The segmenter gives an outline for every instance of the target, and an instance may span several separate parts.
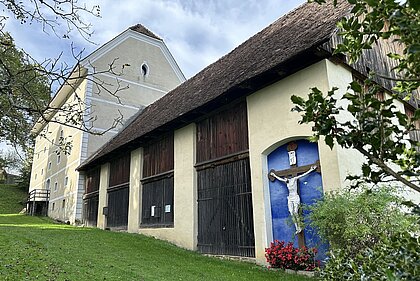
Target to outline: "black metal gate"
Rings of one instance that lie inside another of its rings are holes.
[[[197,167],[198,177],[198,250],[203,253],[207,253],[219,255],[227,255],[255,257],[255,249],[252,198],[249,158],[246,158],[230,162],[223,161],[222,163],[199,167]]]
[[[107,227],[114,228],[123,229],[127,229],[128,221],[129,197],[129,189],[128,185],[124,185],[123,187],[115,188],[108,190],[108,210],[107,223]]]
[[[98,193],[97,193],[85,197],[83,201],[83,220],[85,225],[91,227],[97,227],[98,209],[99,201],[99,197]]]

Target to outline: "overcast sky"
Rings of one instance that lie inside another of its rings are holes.
[[[60,52],[64,52],[64,57],[70,65],[75,63],[70,59],[71,41],[78,50],[85,49],[86,56],[99,46],[108,41],[130,26],[141,23],[163,39],[187,78],[191,77],[205,67],[230,51],[235,47],[289,11],[301,4],[304,0],[208,0],[126,0],[122,1],[108,0],[90,0],[88,6],[99,4],[101,17],[97,18],[86,16],[85,20],[92,23],[92,29],[94,33],[91,39],[96,45],[88,42],[76,34],[72,34],[70,39],[59,38],[51,32],[47,33],[43,32],[41,26],[35,23],[21,25],[18,21],[9,19],[5,27],[15,39],[17,45],[39,60],[58,56]]]
[[[70,58],[72,44],[79,51],[84,49],[84,57],[129,27],[138,23],[142,24],[154,33],[163,39],[186,77],[190,78],[205,67],[230,51],[250,37],[286,13],[302,4],[306,0],[197,0],[126,0],[122,1],[110,0],[86,0],[87,6],[100,5],[100,17],[85,16],[85,21],[92,23],[93,34],[91,39],[95,44],[88,42],[76,33],[72,33],[70,39],[62,39],[49,30],[43,31],[42,26],[34,22],[30,24],[22,24],[9,15],[9,19],[6,21],[5,30],[10,32],[15,40],[17,46],[23,49],[39,61],[50,58],[57,58],[63,51],[63,59],[68,65],[72,65],[76,62]],[[5,145],[0,143],[0,149],[5,149]],[[7,11],[2,7],[3,14],[7,15]]]

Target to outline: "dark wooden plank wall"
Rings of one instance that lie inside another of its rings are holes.
[[[121,187],[116,189],[108,190],[108,206],[107,227],[111,228],[126,229],[128,224],[128,219],[129,197],[129,189],[128,185]]]
[[[142,224],[149,225],[173,226],[174,216],[173,208],[174,198],[173,189],[174,181],[173,174],[169,174],[168,176],[155,181],[148,182],[143,184],[142,205]],[[151,217],[151,206],[155,206],[155,215]],[[170,205],[170,212],[165,211],[165,206]]]
[[[402,46],[393,42],[395,38],[391,38],[387,40],[381,40],[373,45],[372,49],[364,50],[363,51],[359,59],[351,65],[356,71],[367,77],[370,71],[372,70],[381,75],[386,77],[390,77],[396,79],[400,78],[393,69],[397,66],[397,61],[387,57],[387,53],[393,53],[402,54],[403,50]],[[321,46],[326,50],[332,53],[337,47],[339,43],[340,45],[343,41],[342,37],[335,33],[330,40]],[[396,84],[397,80],[387,79],[377,76],[373,77],[377,83],[386,89],[391,91]],[[414,97],[419,97],[420,92],[418,89],[414,94],[409,103],[417,108],[417,104]]]
[[[130,153],[126,153],[128,154],[123,155],[120,157],[115,159],[110,162],[109,188],[120,185],[125,184],[129,182],[130,174],[130,165],[131,157]]]
[[[114,228],[123,229],[127,229],[128,219],[129,197],[130,164],[132,154],[128,153],[117,158],[110,162],[108,196],[108,200],[107,205],[108,209],[107,222],[107,227]]]
[[[198,123],[197,124],[197,163],[199,163],[222,157],[228,155],[248,150],[248,140],[247,113],[246,102],[244,101],[229,109],[216,114]]]
[[[85,198],[84,197],[83,204],[83,220],[85,225],[91,227],[96,227],[97,225],[98,210],[99,202],[99,196],[97,193],[93,195]]]
[[[198,215],[199,219],[198,240],[198,250],[203,253],[210,253],[220,255],[229,255],[253,257],[255,256],[252,197],[249,157],[241,160],[219,165],[215,167],[198,171]]]
[[[247,107],[245,101],[230,108],[215,114],[197,124],[197,162],[196,167],[197,171],[198,199],[198,250],[203,253],[255,257],[255,249],[252,198],[248,149]]]
[[[168,227],[173,226],[174,214],[174,181],[173,177],[174,161],[174,137],[172,133],[159,139],[149,143],[143,147],[144,154],[142,188],[142,218],[141,225],[149,227]],[[165,211],[165,205],[170,205],[169,212]],[[152,216],[151,207],[154,206],[154,216]]]
[[[100,167],[98,167],[87,171],[86,175],[85,186],[85,194],[87,194],[98,191],[99,190],[100,180]]]
[[[174,138],[172,133],[163,137],[156,141],[149,143],[143,147],[143,154],[144,158],[143,167],[143,177],[148,177],[160,174],[168,171],[173,170],[174,164]]]

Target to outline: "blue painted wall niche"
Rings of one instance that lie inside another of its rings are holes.
[[[295,234],[295,228],[290,215],[287,204],[288,189],[285,183],[276,180],[273,182],[269,181],[269,188],[271,207],[273,234],[273,240],[286,241],[286,242],[293,241],[295,247],[298,247],[298,240]],[[313,172],[299,180],[299,192],[301,200],[301,204],[309,205],[313,204],[316,200],[321,198],[323,193],[321,173]],[[319,158],[318,147],[317,143],[312,143],[304,139],[294,141],[299,147],[296,149],[297,167],[314,164]],[[287,148],[288,143],[279,147],[269,154],[267,158],[268,166],[268,172],[272,169],[277,170],[285,170],[291,168],[289,164],[289,158]],[[305,242],[306,247],[315,247],[319,249],[318,259],[324,259],[327,248],[326,245],[321,245],[319,237],[314,230],[306,225],[304,230]],[[305,225],[307,224],[308,211],[304,209],[303,214]]]

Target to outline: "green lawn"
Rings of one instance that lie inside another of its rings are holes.
[[[181,249],[170,244],[143,235],[113,232],[90,228],[76,227],[53,223],[50,219],[22,215],[2,214],[0,218],[0,280],[171,280],[287,280],[311,280],[304,277],[271,271],[250,263],[220,260],[203,256],[197,253]]]
[[[15,185],[8,185],[0,184],[0,214],[15,214],[20,212],[24,207],[23,203],[26,199],[28,194],[24,191],[20,189]]]

